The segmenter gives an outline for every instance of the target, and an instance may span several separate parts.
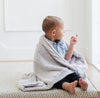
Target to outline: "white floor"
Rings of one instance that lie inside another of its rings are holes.
[[[100,71],[100,64],[96,64],[94,65],[97,69],[98,70]]]
[[[26,73],[34,71],[33,70],[33,62],[0,62],[0,80],[3,79],[4,80],[8,78],[14,78],[15,76],[19,78],[23,76],[22,75]]]
[[[8,79],[6,78],[10,79],[8,78],[14,79],[15,77],[18,78],[22,77],[22,75],[24,75],[26,73],[33,72],[33,67],[34,69],[33,62],[32,61],[26,62],[22,62],[24,61],[20,62],[0,62],[0,80],[3,80],[1,81],[6,80]],[[91,67],[90,64],[87,70],[87,73],[91,81],[92,83],[93,81],[93,84],[97,85],[94,87],[98,88],[98,91],[100,91],[100,87],[99,82],[100,84],[100,78],[94,78],[97,76],[99,77],[100,75],[100,70],[99,72],[96,68],[95,70],[95,66],[94,68],[91,64]]]

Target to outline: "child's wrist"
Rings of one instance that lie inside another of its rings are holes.
[[[74,44],[70,43],[70,46],[74,47]]]

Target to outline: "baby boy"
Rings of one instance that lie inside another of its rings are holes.
[[[69,48],[67,49],[66,45],[62,40],[62,39],[64,36],[65,32],[64,27],[64,23],[62,19],[58,17],[54,16],[47,16],[44,20],[42,24],[42,28],[45,33],[45,36],[53,47],[65,60],[69,61],[71,59],[73,52],[74,46],[77,42],[77,39],[78,35],[74,36],[71,37],[70,42]],[[64,78],[59,81],[58,82],[54,84],[54,87],[61,89],[63,89],[73,94],[74,92],[75,94],[75,87],[81,87],[83,91],[87,90],[88,85],[76,72],[72,72],[74,73],[71,73]]]

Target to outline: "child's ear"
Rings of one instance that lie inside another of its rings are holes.
[[[54,28],[52,31],[52,36],[55,36],[56,32],[56,30]]]

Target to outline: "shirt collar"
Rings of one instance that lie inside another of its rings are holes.
[[[53,44],[59,44],[63,41],[61,40],[55,40],[59,42],[57,43],[52,41],[48,39],[47,39],[49,42]],[[44,36],[47,38],[46,35]]]

